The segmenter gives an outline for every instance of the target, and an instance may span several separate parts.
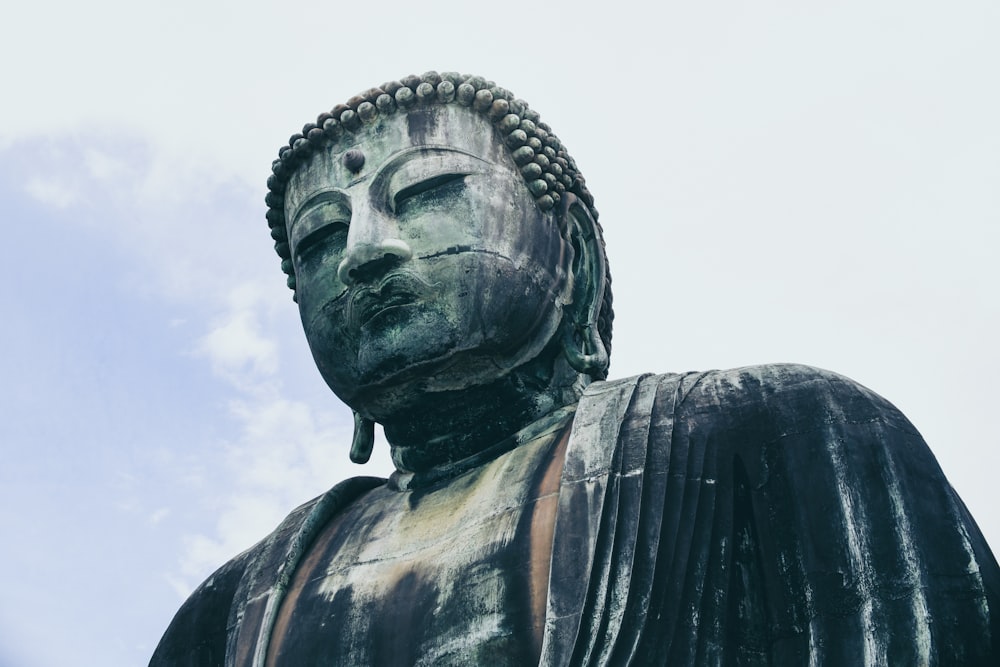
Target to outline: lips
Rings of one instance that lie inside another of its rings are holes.
[[[357,326],[364,326],[381,313],[396,307],[412,304],[415,300],[415,296],[404,293],[395,293],[385,294],[384,293],[374,297],[361,299],[357,311]]]
[[[357,331],[379,315],[394,308],[411,305],[419,301],[426,290],[423,281],[406,273],[394,273],[387,276],[377,284],[372,286],[360,285],[351,296],[348,306],[348,320],[353,330]]]

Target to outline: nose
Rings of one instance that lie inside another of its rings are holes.
[[[338,266],[338,277],[343,284],[351,285],[357,282],[371,281],[386,273],[412,257],[412,250],[405,241],[393,238],[386,238],[379,241],[353,244],[349,249],[345,257]]]
[[[409,245],[399,238],[397,222],[390,213],[374,205],[367,193],[354,200],[344,257],[338,266],[337,276],[343,285],[352,285],[358,282],[370,282],[378,279],[402,263],[408,261],[413,254]]]

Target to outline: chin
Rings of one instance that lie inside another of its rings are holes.
[[[506,340],[508,352],[500,352],[496,341],[469,346],[444,344],[434,353],[425,347],[408,350],[411,354],[400,353],[395,356],[376,356],[369,352],[358,359],[366,361],[353,367],[356,376],[332,378],[327,382],[338,397],[358,413],[381,423],[405,413],[418,413],[427,406],[439,407],[451,401],[449,397],[463,394],[478,387],[487,387],[503,379],[538,356],[553,333],[548,331],[521,339],[518,345]]]

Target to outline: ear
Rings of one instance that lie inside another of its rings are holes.
[[[362,464],[367,463],[370,458],[373,449],[374,441],[374,422],[362,416],[356,411],[354,411],[354,432],[351,450],[350,451],[350,459],[355,463]]]
[[[562,208],[560,214],[561,227],[572,250],[570,271],[567,277],[572,301],[564,309],[561,334],[563,350],[571,367],[578,372],[589,375],[595,379],[604,379],[609,363],[609,356],[599,333],[597,324],[604,297],[607,278],[603,250],[599,228],[588,208],[573,193],[563,193]]]

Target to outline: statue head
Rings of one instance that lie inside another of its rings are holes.
[[[334,392],[364,418],[385,422],[394,412],[412,407],[422,395],[450,396],[512,377],[529,393],[532,381],[544,385],[573,374],[577,385],[605,377],[611,334],[611,294],[602,237],[593,200],[572,158],[537,113],[505,90],[480,78],[432,72],[369,90],[308,124],[280,150],[268,183],[268,220],[318,368]]]

